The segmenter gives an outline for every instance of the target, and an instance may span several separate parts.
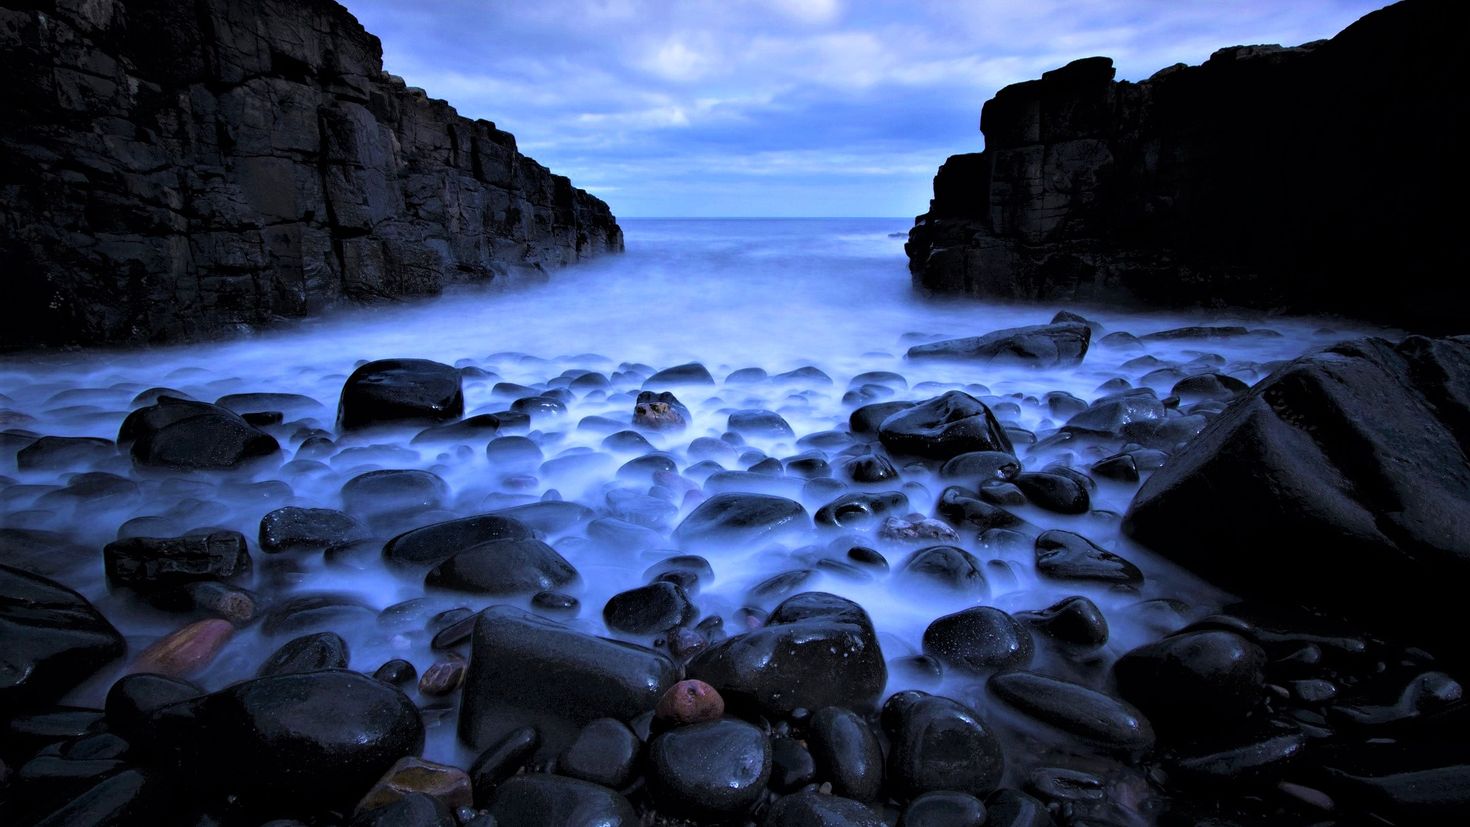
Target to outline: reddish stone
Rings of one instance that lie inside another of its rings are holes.
[[[660,700],[654,714],[659,718],[679,724],[689,724],[722,718],[725,708],[723,699],[715,688],[701,680],[689,679],[677,683],[666,692]]]

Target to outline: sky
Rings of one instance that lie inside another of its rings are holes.
[[[486,119],[515,134],[521,150],[609,203],[619,217],[800,217],[911,216],[926,211],[934,172],[949,155],[980,150],[979,109],[998,89],[1085,56],[1113,57],[1121,80],[1140,80],[1176,62],[1198,64],[1222,46],[1263,43],[1292,45],[1332,36],[1385,0],[342,0],[368,30],[383,40],[385,69],[455,106],[464,116]]]

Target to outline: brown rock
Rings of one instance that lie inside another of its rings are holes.
[[[725,708],[724,700],[715,688],[701,680],[689,679],[677,683],[662,696],[655,710],[655,717],[678,724],[689,724],[718,719],[723,716]]]
[[[424,671],[419,681],[419,692],[423,695],[433,697],[447,695],[458,689],[465,679],[467,666],[464,660],[457,658],[436,662]]]
[[[688,424],[689,412],[672,393],[664,392],[642,391],[636,399],[633,420],[633,425],[656,430],[672,430],[683,429]]]
[[[141,653],[129,670],[135,673],[154,673],[180,678],[185,678],[200,671],[210,663],[232,636],[236,628],[229,621],[218,618],[208,618],[187,625],[157,641]]]
[[[470,777],[461,769],[409,756],[400,759],[374,786],[357,805],[356,813],[361,814],[393,803],[415,793],[426,794],[440,801],[452,812],[459,808],[474,806]]]

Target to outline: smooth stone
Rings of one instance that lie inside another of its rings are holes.
[[[940,588],[981,598],[988,597],[990,590],[978,559],[966,551],[956,546],[946,545],[935,545],[915,551],[897,572],[898,577],[909,582]]]
[[[1169,764],[1170,778],[1186,784],[1216,788],[1238,786],[1257,786],[1264,780],[1276,780],[1285,774],[1307,748],[1307,737],[1299,731],[1276,731],[1248,739],[1233,738],[1234,743],[1203,752],[1195,751],[1175,757]]]
[[[718,719],[724,715],[725,709],[724,700],[716,689],[703,681],[695,679],[686,679],[670,687],[660,699],[654,711],[655,718],[678,725],[683,725]]]
[[[901,475],[886,456],[871,452],[854,455],[840,460],[840,467],[844,476],[855,483],[870,484],[881,483],[899,479]]]
[[[727,418],[727,430],[744,436],[768,439],[794,439],[795,433],[785,419],[773,411],[756,409],[732,411]]]
[[[1204,373],[1186,377],[1178,381],[1171,390],[1171,395],[1179,398],[1184,402],[1220,400],[1230,400],[1249,391],[1249,385],[1235,377],[1219,373]]]
[[[6,565],[0,565],[0,662],[0,713],[11,713],[39,702],[52,702],[99,669],[124,654],[127,646],[118,631],[82,595],[50,580]]]
[[[705,366],[698,363],[688,363],[658,371],[643,382],[644,389],[653,389],[667,387],[694,386],[703,386],[714,385],[715,381]]]
[[[305,549],[320,550],[334,545],[345,544],[367,539],[370,535],[368,529],[348,514],[331,509],[288,506],[269,512],[261,518],[258,539],[261,550],[270,553]]]
[[[417,670],[412,663],[405,659],[397,658],[385,662],[374,671],[373,678],[402,689],[417,683],[418,675]]]
[[[906,352],[909,359],[946,359],[972,361],[982,363],[1018,364],[1038,368],[1076,365],[1081,363],[1091,343],[1092,329],[1088,324],[1065,321],[1052,324],[1027,326],[1001,330],[981,336],[955,339],[913,346]]]
[[[986,827],[1055,827],[1055,823],[1046,805],[1029,795],[1018,790],[1006,788],[997,790],[985,799],[987,811]]]
[[[1064,430],[1075,433],[1112,436],[1120,435],[1127,426],[1143,423],[1155,423],[1164,419],[1167,410],[1151,388],[1135,388],[1099,398],[1086,409],[1067,420]]]
[[[711,546],[750,546],[771,541],[789,533],[805,530],[811,526],[809,517],[800,503],[785,498],[761,494],[722,493],[705,500],[675,528],[672,536],[680,545],[695,548]]]
[[[1091,502],[1087,489],[1076,481],[1062,474],[1044,473],[1021,473],[1014,478],[1014,483],[1032,504],[1049,511],[1065,514],[1083,514],[1090,510]]]
[[[488,807],[496,789],[531,762],[541,747],[541,739],[538,731],[533,727],[522,727],[510,731],[482,752],[470,766],[469,773],[474,793],[474,806],[482,809]]]
[[[467,666],[464,660],[452,654],[448,659],[437,661],[424,671],[418,682],[419,694],[425,697],[439,697],[449,695],[461,687],[467,673]]]
[[[850,710],[839,707],[826,707],[816,712],[811,719],[807,741],[820,776],[831,783],[833,794],[869,804],[877,799],[884,780],[883,754],[876,735],[863,718]]]
[[[986,450],[964,453],[947,460],[940,469],[940,476],[945,479],[1002,480],[1013,480],[1021,470],[1021,465],[1015,456],[1008,452]]]
[[[815,781],[817,773],[816,764],[809,750],[797,739],[786,737],[774,737],[771,742],[772,752],[772,768],[769,783],[770,788],[777,793],[788,794],[795,792]]]
[[[497,540],[529,540],[534,536],[529,526],[513,518],[490,514],[484,514],[416,528],[392,538],[383,547],[383,558],[392,567],[428,568],[444,562],[462,549]]]
[[[374,516],[405,512],[425,511],[443,508],[449,500],[450,492],[448,485],[437,475],[427,471],[411,469],[383,469],[357,475],[344,484],[340,492],[343,503],[348,512]]]
[[[632,421],[633,426],[662,431],[683,429],[692,419],[692,415],[674,394],[668,392],[644,391],[636,396]]]
[[[897,412],[913,407],[916,403],[908,401],[887,401],[864,405],[855,409],[849,417],[849,429],[853,434],[866,435],[876,435],[883,421]]]
[[[235,627],[230,621],[218,618],[207,618],[186,625],[153,643],[138,656],[130,667],[132,671],[180,677],[187,677],[206,668],[235,633]]]
[[[136,466],[185,470],[215,470],[234,469],[250,461],[279,453],[280,447],[276,439],[247,422],[237,414],[221,406],[161,396],[156,404],[130,412],[120,427],[117,439],[119,447],[126,447]]]
[[[632,808],[624,797],[602,786],[572,778],[539,774],[524,774],[504,782],[496,790],[487,808],[497,824],[518,827],[565,827],[572,825],[591,827],[636,827],[640,822]]]
[[[1042,533],[1036,540],[1035,549],[1037,574],[1046,579],[1065,581],[1085,581],[1134,588],[1140,586],[1144,579],[1142,572],[1133,564],[1120,556],[1104,550],[1086,538],[1069,531],[1051,530]]]
[[[626,722],[655,707],[662,695],[679,679],[679,669],[670,658],[643,647],[589,635],[508,606],[491,606],[481,613],[475,629],[469,671],[463,690],[459,726],[460,739],[471,746],[484,747],[521,726],[534,725],[542,737],[542,750],[549,755],[559,752],[581,727],[598,718],[611,717]]]
[[[1025,520],[1002,507],[986,503],[978,499],[975,492],[955,485],[942,490],[935,509],[939,516],[952,525],[975,529],[982,532],[993,529],[1025,529],[1030,526]]]
[[[884,827],[885,823],[878,813],[863,803],[839,796],[825,794],[814,789],[807,789],[785,796],[772,805],[762,823],[763,827]]]
[[[1122,482],[1135,483],[1140,480],[1140,470],[1135,457],[1130,454],[1124,453],[1108,457],[1093,464],[1090,469],[1095,476]]]
[[[885,448],[896,455],[908,455],[944,460],[975,451],[997,451],[1013,454],[1011,441],[988,407],[974,397],[959,391],[953,391],[892,414],[882,422],[877,432]]]
[[[799,708],[814,709],[835,705],[861,709],[876,703],[887,681],[886,665],[868,614],[856,603],[830,594],[809,592],[790,597],[772,611],[766,625],[720,641],[695,657],[687,667],[688,676],[707,682],[725,698],[726,703],[748,704],[773,715],[786,715]]]
[[[636,734],[623,723],[609,717],[590,722],[580,730],[576,737],[559,755],[556,764],[558,774],[594,783],[617,790],[627,787],[636,777],[643,744]]]
[[[1034,647],[1030,632],[1007,613],[989,606],[977,606],[935,619],[925,630],[922,640],[924,654],[937,658],[950,667],[973,673],[985,673],[1026,667],[1032,659]]]
[[[1267,658],[1261,647],[1240,635],[1224,631],[1184,632],[1131,650],[1116,662],[1113,669],[1121,696],[1142,710],[1159,731],[1167,734],[1229,729],[1237,725],[1260,705],[1264,697],[1264,669]]]
[[[676,627],[690,624],[697,618],[698,612],[681,587],[671,582],[659,581],[620,593],[609,599],[603,610],[604,621],[610,630],[633,635],[647,635],[665,632]]]
[[[967,793],[946,791],[935,791],[918,796],[905,807],[898,823],[898,827],[985,827],[987,816],[986,807],[981,800]]]
[[[386,359],[369,362],[356,368],[345,382],[339,399],[338,424],[344,430],[407,422],[438,423],[458,419],[464,414],[464,404],[460,373],[450,366],[424,359]]]
[[[444,445],[456,443],[470,443],[487,442],[499,433],[503,425],[501,417],[491,413],[476,415],[454,422],[431,426],[420,431],[409,442],[415,445]]]
[[[980,797],[994,790],[1003,775],[1005,761],[999,741],[971,709],[953,700],[916,691],[896,693],[883,706],[883,726],[890,739],[887,776],[891,793],[901,801],[911,800],[925,793],[944,790],[968,793]]]
[[[358,812],[349,823],[349,827],[456,827],[457,823],[452,810],[441,801],[430,795],[414,792],[380,805]],[[300,827],[300,822],[290,822],[284,825],[269,821],[264,827]]]
[[[58,809],[30,823],[38,827],[90,827],[94,825],[121,825],[152,822],[158,812],[172,803],[173,796],[166,783],[161,783],[148,773],[137,769],[126,769],[101,780],[70,799]]]
[[[484,542],[465,548],[431,569],[425,576],[424,583],[426,587],[474,594],[499,596],[561,589],[580,581],[575,568],[551,546],[535,539],[500,539]]]
[[[471,781],[467,773],[459,768],[423,760],[416,757],[406,756],[394,764],[357,805],[358,815],[391,804],[414,795],[425,795],[438,802],[449,811],[473,805]]]
[[[815,514],[816,524],[846,528],[861,528],[889,514],[901,514],[909,511],[909,498],[900,491],[858,492],[844,495],[820,507]]]
[[[516,520],[530,528],[548,535],[555,535],[587,523],[595,517],[595,512],[589,508],[578,503],[556,500],[544,500],[536,502],[499,509],[491,514]]]
[[[543,455],[541,448],[528,437],[516,435],[498,436],[488,442],[485,449],[487,458],[493,468],[507,470],[525,470],[532,469],[542,461]]]
[[[1084,596],[1074,595],[1063,599],[1045,609],[1018,613],[1016,619],[1028,624],[1049,639],[1070,646],[1086,649],[1093,649],[1107,642],[1109,635],[1109,628],[1106,618],[1094,602]]]
[[[200,687],[183,679],[148,673],[126,675],[116,681],[108,691],[104,704],[105,718],[109,729],[126,738],[136,739],[148,730],[154,713],[165,707],[202,696],[204,692]]]
[[[19,470],[62,470],[81,467],[92,467],[114,458],[118,455],[117,445],[110,440],[93,437],[76,437],[44,436],[30,443],[16,452],[16,465]]]
[[[697,819],[725,820],[747,813],[762,799],[771,769],[771,747],[767,735],[751,724],[731,718],[678,727],[656,736],[648,747],[648,780],[654,801],[660,813]]]
[[[1154,744],[1154,733],[1149,722],[1140,711],[1129,704],[1083,686],[1032,672],[1009,672],[992,676],[986,684],[989,692],[1014,709],[1078,738],[1103,747],[1128,751],[1149,749]]]

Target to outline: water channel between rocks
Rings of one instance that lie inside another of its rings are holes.
[[[839,470],[843,438],[797,441],[821,432],[846,431],[850,412],[865,402],[927,399],[958,388],[986,402],[1017,437],[1016,452],[1029,471],[1057,462],[1083,470],[1120,447],[1115,443],[1027,446],[1026,430],[1045,444],[1073,411],[1044,397],[1060,390],[1091,403],[1117,378],[1166,396],[1186,373],[1216,371],[1254,384],[1276,363],[1338,340],[1376,331],[1319,320],[999,305],[959,299],[924,301],[912,293],[902,253],[903,219],[626,221],[628,253],[552,274],[547,282],[511,291],[465,291],[430,301],[346,312],[321,321],[225,342],[132,351],[95,351],[7,357],[0,365],[4,427],[46,435],[114,437],[139,392],[161,385],[205,401],[243,393],[299,394],[305,399],[280,400],[285,422],[265,427],[283,445],[279,460],[241,472],[186,474],[135,470],[125,454],[63,469],[19,470],[9,441],[0,490],[6,527],[56,531],[97,552],[52,575],[86,595],[122,630],[134,655],[181,622],[107,588],[100,563],[102,546],[124,533],[172,537],[204,526],[238,530],[251,539],[256,566],[250,586],[268,606],[294,594],[331,592],[367,607],[326,623],[349,643],[352,668],[369,672],[390,658],[408,658],[422,672],[437,659],[422,620],[443,609],[529,602],[431,591],[409,624],[384,623],[375,611],[426,595],[421,575],[388,572],[374,550],[405,527],[558,497],[619,521],[590,531],[584,518],[546,538],[578,570],[579,614],[559,620],[603,635],[602,607],[612,595],[647,582],[646,570],[678,550],[671,530],[713,490],[770,492],[802,502],[809,515],[847,490],[903,490],[911,512],[934,517],[935,499],[948,484],[932,467],[898,461],[902,480],[866,485],[847,482]],[[960,530],[958,544],[986,562],[989,598],[924,586],[847,560],[844,549],[858,544],[880,551],[895,573],[918,545],[880,539],[872,524],[852,530],[818,527],[756,545],[701,550],[714,572],[692,597],[702,616],[722,615],[727,633],[737,632],[740,607],[770,608],[794,591],[827,591],[856,600],[870,613],[889,663],[920,653],[922,632],[934,618],[981,602],[1012,612],[1045,608],[1066,595],[1086,594],[1106,613],[1112,635],[1103,650],[1063,670],[1096,684],[1116,656],[1218,605],[1222,597],[1119,535],[1118,522],[1138,486],[1099,478],[1090,513],[1068,517],[1024,504],[1012,510],[1039,528],[1072,530],[1136,563],[1147,579],[1136,592],[1037,578],[1031,553],[984,548],[973,531]],[[421,426],[335,434],[338,394],[356,364],[379,358],[428,358],[462,368],[466,416],[506,410],[517,397],[566,387],[565,413],[534,413],[527,432],[545,460],[591,454],[579,460],[516,467],[487,458],[484,437],[431,444],[413,441]],[[377,469],[424,469],[447,482],[448,495],[416,514],[380,522],[369,552],[341,555],[330,565],[320,552],[261,553],[254,545],[262,515],[285,505],[341,509],[344,483]],[[1103,327],[1080,366],[1053,368],[909,361],[903,355],[912,344],[1049,321],[1061,309],[1076,310]],[[653,371],[696,361],[708,367],[715,384],[669,387],[692,415],[684,430],[640,432],[683,473],[687,491],[618,469],[641,451],[603,445],[613,427],[597,417],[628,423],[643,382]],[[725,435],[731,411],[774,410],[789,424],[794,435],[750,433],[718,461],[727,471],[822,450],[836,482],[815,482],[795,473],[719,477],[689,452],[692,439]],[[198,681],[210,690],[254,674],[264,657],[300,630],[269,637],[257,625],[237,635]],[[1142,334],[1191,325],[1240,325],[1261,332],[1221,339],[1156,340],[1125,348],[1099,341],[1108,332]],[[455,743],[452,702],[430,702],[428,758],[465,765],[474,757]],[[64,495],[71,473],[110,472],[136,482],[99,498]],[[973,678],[936,686],[906,668],[890,668],[889,693],[914,686],[974,700]],[[118,663],[73,693],[68,702],[95,706],[126,664]],[[1173,621],[1138,603],[1174,597],[1191,606]],[[295,456],[311,428],[333,431],[331,447]],[[766,378],[730,381],[731,372],[761,367]],[[755,589],[775,575],[800,571],[783,584]],[[882,374],[855,390],[853,377],[874,372]],[[583,370],[610,380],[573,383]],[[624,636],[648,645],[656,636]],[[1057,657],[1042,647],[1038,662]]]

